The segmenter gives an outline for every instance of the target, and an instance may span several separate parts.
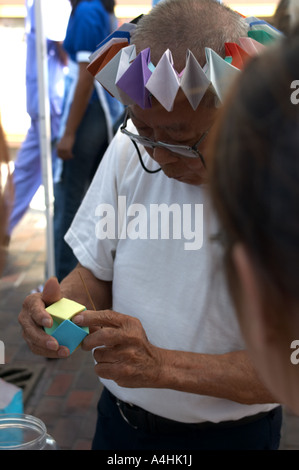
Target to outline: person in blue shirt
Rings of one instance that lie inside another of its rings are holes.
[[[26,89],[27,109],[31,122],[25,139],[18,153],[13,174],[14,192],[15,192],[7,231],[7,243],[15,227],[27,210],[34,195],[42,182],[41,170],[39,116],[38,82],[36,48],[35,13],[35,0],[26,0],[26,14],[25,25],[27,50],[26,55]],[[56,162],[55,142],[58,137],[62,108],[64,91],[64,80],[66,60],[66,56],[62,48],[62,43],[64,39],[70,10],[68,0],[62,0],[59,6],[60,10],[59,16],[53,23],[53,11],[57,3],[52,0],[46,0],[45,7],[44,24],[47,41],[48,74],[49,80],[49,96],[51,121],[52,159],[54,167]]]
[[[113,136],[113,126],[123,111],[123,106],[105,91],[86,69],[89,62],[89,56],[116,26],[116,19],[114,15],[114,0],[71,0],[72,9],[63,45],[69,57],[69,73],[66,80],[66,87],[64,109],[61,125],[61,137],[57,147],[57,153],[61,160],[61,166],[55,178],[54,191],[55,200],[54,211],[54,230],[56,275],[58,279],[64,278],[75,266],[77,262],[71,250],[64,240],[64,236],[68,229],[108,145]]]

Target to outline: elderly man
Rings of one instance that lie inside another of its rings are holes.
[[[172,103],[161,105],[153,88],[144,107],[131,100],[123,126],[109,147],[86,197],[66,237],[79,262],[77,267],[59,286],[55,279],[49,279],[42,294],[34,294],[26,299],[19,318],[23,328],[24,336],[33,352],[50,357],[66,357],[70,352],[42,329],[53,324],[44,307],[63,297],[75,300],[92,309],[83,312],[73,319],[77,325],[89,327],[90,333],[83,342],[83,349],[93,351],[96,372],[104,386],[98,409],[98,420],[93,449],[278,449],[282,411],[258,378],[247,356],[217,261],[220,253],[209,243],[217,228],[209,209],[206,180],[206,156],[209,143],[209,131],[216,116],[215,97],[209,88],[196,106],[191,95],[179,88]],[[139,22],[132,36],[137,53],[150,46],[151,62],[158,71],[158,64],[165,51],[172,50],[174,68],[180,72],[185,66],[186,52],[190,49],[201,66],[205,65],[205,46],[224,57],[224,42],[232,42],[247,34],[247,26],[240,16],[213,0],[164,0]],[[160,85],[168,79],[162,70],[156,91],[158,97]],[[134,74],[132,87],[132,91],[141,86]],[[198,84],[197,97],[202,84]]]

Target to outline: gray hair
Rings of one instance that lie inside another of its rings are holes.
[[[143,17],[139,22],[132,38],[138,52],[148,47],[151,49],[151,59],[155,66],[166,49],[170,49],[172,53],[175,67],[179,72],[184,68],[187,49],[191,50],[201,65],[205,65],[205,47],[211,48],[222,57],[225,57],[225,42],[237,42],[241,36],[247,36],[248,27],[242,16],[215,0],[163,0],[152,9],[149,14]]]

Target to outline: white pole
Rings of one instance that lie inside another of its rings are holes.
[[[46,249],[47,253],[46,276],[47,278],[55,275],[54,237],[53,230],[54,200],[52,169],[51,142],[51,125],[48,80],[47,47],[44,29],[42,0],[36,0],[35,5],[36,40],[37,56],[38,78],[39,102],[39,119],[41,159],[42,179],[45,197],[46,222]]]

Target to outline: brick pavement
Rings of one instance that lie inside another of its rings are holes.
[[[5,344],[5,353],[6,367],[22,366],[40,369],[40,374],[25,404],[25,412],[38,417],[44,421],[49,432],[57,442],[60,449],[67,450],[86,450],[90,448],[96,420],[96,406],[100,393],[100,388],[98,380],[93,371],[93,361],[91,355],[79,349],[69,358],[64,360],[50,360],[33,355],[22,338],[17,318],[24,298],[34,288],[44,282],[45,260],[45,218],[41,211],[31,209],[25,216],[14,232],[8,252],[8,256],[4,273],[0,283],[0,338]],[[281,449],[299,449],[299,418],[285,410]]]
[[[5,343],[5,365],[1,367],[4,372],[12,368],[26,368],[34,373],[38,371],[39,375],[24,406],[25,412],[33,415],[43,420],[50,434],[54,437],[60,449],[67,450],[86,450],[90,448],[96,421],[96,407],[100,392],[99,382],[93,371],[93,360],[90,353],[78,349],[72,356],[64,360],[50,360],[32,354],[22,337],[17,318],[24,299],[32,290],[44,282],[45,270],[45,218],[40,211],[30,210],[14,231],[9,248],[5,269],[0,284],[0,339]]]

